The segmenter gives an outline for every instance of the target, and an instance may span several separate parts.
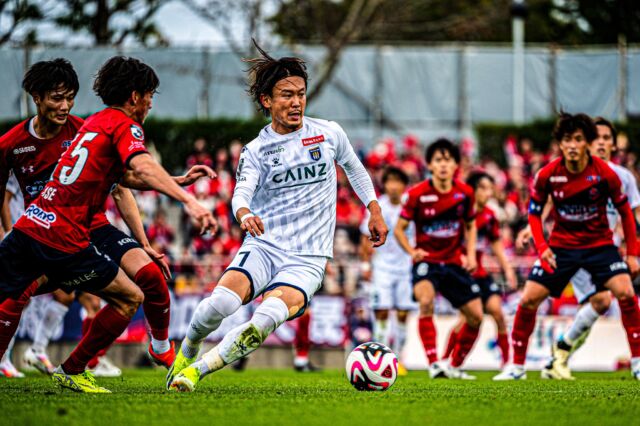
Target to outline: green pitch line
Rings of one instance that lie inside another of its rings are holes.
[[[640,382],[633,381],[628,373],[578,373],[576,382],[555,382],[538,380],[536,372],[531,372],[529,381],[493,383],[490,379],[494,373],[480,372],[478,382],[429,380],[426,372],[413,372],[407,377],[400,378],[390,391],[377,393],[358,392],[349,385],[341,371],[305,374],[279,370],[251,370],[241,373],[223,371],[207,377],[193,394],[175,394],[164,391],[164,370],[125,370],[122,379],[99,379],[99,383],[114,392],[108,395],[85,395],[59,391],[46,376],[30,375],[25,379],[0,379],[0,424],[23,425],[124,425],[269,425],[386,425],[535,425],[633,425],[640,419]]]

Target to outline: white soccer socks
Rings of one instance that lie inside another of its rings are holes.
[[[289,317],[288,307],[280,298],[272,297],[264,300],[256,310],[251,320],[231,330],[215,348],[203,355],[202,359],[192,366],[200,370],[202,376],[218,370],[227,365],[249,354],[258,348],[267,337]]]
[[[564,339],[566,343],[572,346],[582,335],[592,327],[599,317],[599,315],[590,303],[587,303],[580,308],[573,322],[570,327],[564,335],[563,339]]]
[[[214,290],[211,295],[200,302],[194,314],[190,324],[185,338],[182,344],[182,352],[185,357],[192,358],[196,356],[200,348],[202,342],[208,335],[219,327],[223,319],[236,312],[242,304],[241,298],[234,292],[224,287],[217,286]]]

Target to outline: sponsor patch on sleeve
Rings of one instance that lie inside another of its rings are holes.
[[[130,129],[132,136],[136,139],[140,140],[144,140],[144,135],[143,131],[139,126],[132,124],[130,127]]]

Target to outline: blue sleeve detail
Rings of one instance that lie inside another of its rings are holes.
[[[529,209],[528,211],[530,216],[531,215],[541,216],[543,209],[543,205],[533,199],[530,200]]]

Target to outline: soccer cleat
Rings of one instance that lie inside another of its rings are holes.
[[[552,348],[552,358],[549,364],[541,370],[541,376],[543,379],[566,380],[576,380],[571,374],[571,370],[568,366],[568,360],[571,354],[570,350],[562,349],[556,341]]]
[[[188,367],[196,361],[197,355],[192,358],[186,358],[182,353],[182,349],[181,346],[175,358],[175,360],[169,369],[168,373],[166,377],[166,389],[171,390],[171,386],[172,382],[177,375],[183,370]]]
[[[80,374],[72,375],[66,374],[60,365],[52,374],[52,380],[60,387],[69,389],[76,392],[85,393],[112,393],[108,389],[98,386],[94,376],[90,371],[85,371]]]
[[[179,392],[193,392],[197,385],[200,380],[200,371],[196,368],[192,366],[189,366],[176,375],[171,383],[171,389],[175,390]]]
[[[495,381],[505,381],[522,380],[526,380],[527,376],[526,375],[526,371],[523,366],[510,365],[505,367],[502,372],[492,378]]]
[[[0,376],[3,376],[7,378],[24,378],[25,376],[24,374],[15,368],[15,367],[8,358],[6,361],[0,363]]]
[[[148,352],[149,359],[156,365],[164,367],[170,369],[172,365],[176,360],[175,345],[173,341],[170,344],[170,349],[165,352],[161,354],[158,354],[153,351],[152,343],[149,343]]]
[[[402,363],[398,362],[397,368],[397,372],[398,376],[406,376],[408,375],[408,371],[404,366]]]
[[[92,370],[92,374],[97,377],[120,377],[122,374],[121,370],[110,361],[106,356],[98,357],[98,363],[94,369]]]
[[[430,378],[434,379],[439,378],[448,378],[448,368],[446,364],[440,361],[432,363],[429,367],[429,374]]]
[[[319,372],[323,370],[319,367],[315,366],[315,365],[308,361],[304,364],[294,364],[294,370],[298,372],[302,372],[306,373],[311,372]]]
[[[24,360],[26,364],[32,367],[45,374],[52,375],[55,369],[45,352],[35,352],[31,346],[24,352]]]
[[[475,380],[478,378],[475,376],[471,375],[460,369],[455,367],[450,366],[447,373],[447,377],[451,379],[464,380]]]

